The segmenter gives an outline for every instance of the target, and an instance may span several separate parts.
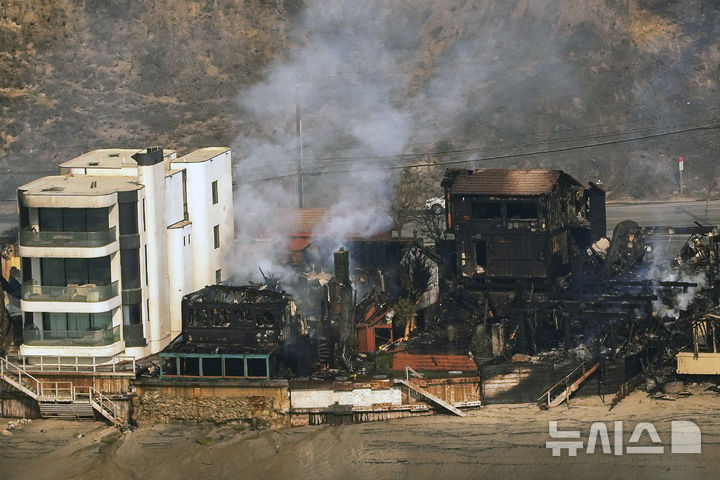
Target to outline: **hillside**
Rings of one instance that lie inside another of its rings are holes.
[[[277,191],[290,191],[295,158],[295,99],[301,99],[305,164],[310,173],[339,170],[340,174],[307,177],[308,201],[318,205],[344,195],[348,170],[363,185],[379,183],[372,170],[380,169],[382,188],[369,190],[373,196],[383,196],[397,179],[385,167],[455,161],[449,166],[548,166],[567,170],[583,180],[603,180],[612,197],[669,197],[676,189],[677,156],[686,157],[686,194],[702,197],[717,174],[718,128],[705,128],[719,123],[720,3],[710,0],[588,0],[583,2],[528,0],[509,2],[453,0],[373,0],[368,2],[151,0],[136,3],[117,0],[1,0],[0,5],[0,163],[0,200],[10,206],[17,185],[56,170],[57,164],[89,149],[110,146],[167,145],[184,153],[193,147],[232,144],[239,167],[235,181],[249,185],[262,177],[283,176],[288,183]],[[425,184],[435,185],[444,167],[420,169]],[[598,141],[606,146],[583,148]]]

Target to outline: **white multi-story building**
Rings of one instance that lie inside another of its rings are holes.
[[[40,178],[18,188],[20,225],[19,244],[23,278],[21,307],[24,317],[24,342],[20,348],[20,356],[105,357],[123,354],[139,358],[159,351],[181,332],[181,299],[186,294],[226,279],[228,270],[225,266],[232,243],[234,230],[230,148],[202,148],[177,159],[175,152],[155,147],[146,149],[103,149],[92,151],[60,165],[60,175]]]

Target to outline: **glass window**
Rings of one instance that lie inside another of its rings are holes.
[[[45,312],[43,315],[43,330],[48,331],[53,331],[61,334],[64,338],[64,334],[67,330],[67,315],[64,313],[49,313]]]
[[[217,269],[215,273],[215,278],[216,284],[217,284],[221,283],[222,275],[221,269]]]
[[[67,284],[65,277],[65,270],[64,259],[60,258],[41,258],[41,267],[42,285],[51,286],[66,286]]]
[[[86,214],[85,209],[73,208],[63,208],[63,231],[76,232],[83,232],[87,231]]]
[[[212,182],[211,186],[212,192],[212,202],[213,204],[217,204],[219,200],[218,199],[218,182],[217,180]]]
[[[51,231],[58,232],[63,230],[63,220],[62,209],[58,208],[39,208],[39,225],[41,231]]]
[[[110,259],[109,255],[104,257],[87,259],[87,283],[98,285],[108,285],[111,283],[110,270],[111,270],[110,263]]]
[[[136,325],[141,323],[141,311],[140,304],[135,304],[123,305],[123,323],[126,325]]]
[[[216,249],[220,247],[220,238],[219,225],[217,225],[213,227],[214,239],[214,248],[216,248]]]
[[[121,249],[121,272],[122,286],[123,290],[140,288],[139,273],[139,258],[138,249]]]
[[[23,282],[31,281],[32,277],[32,262],[31,258],[27,257],[22,257],[21,263],[22,265],[22,276]]]
[[[21,205],[20,210],[20,226],[21,228],[25,228],[29,227],[30,223],[29,216],[29,208]]]
[[[107,208],[90,208],[86,209],[87,219],[87,231],[91,232],[107,230],[109,228],[108,217],[109,213]]]
[[[80,285],[88,283],[87,260],[83,259],[69,258],[65,260],[66,280],[67,284],[75,284]]]
[[[98,313],[91,314],[91,330],[102,330],[109,327],[111,324],[112,316],[112,312],[104,312]]]
[[[67,313],[68,320],[67,322],[68,326],[68,330],[77,332],[90,330],[90,314],[86,313]]]
[[[122,235],[138,233],[137,204],[136,202],[132,203],[119,203],[119,233]]]

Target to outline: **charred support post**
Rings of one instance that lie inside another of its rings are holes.
[[[332,327],[336,334],[339,351],[335,352],[337,357],[343,354],[347,355],[357,349],[358,340],[354,330],[353,313],[354,308],[353,299],[353,292],[349,272],[349,252],[342,247],[334,252],[334,278],[329,282],[330,306],[329,319]]]

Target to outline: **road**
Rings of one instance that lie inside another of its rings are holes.
[[[720,225],[720,201],[715,200],[708,203],[704,201],[667,202],[649,203],[608,203],[607,208],[607,222],[608,236],[610,236],[616,224],[624,220],[632,220],[643,226],[659,225],[670,226],[690,226],[697,222],[709,225]]]
[[[698,222],[705,225],[720,225],[720,201],[685,201],[683,202],[632,203],[612,203],[607,205],[607,236],[611,238],[614,227],[623,220],[632,220],[642,226],[691,226]],[[678,252],[688,237],[687,235],[656,235],[654,238],[669,258],[673,258]]]

